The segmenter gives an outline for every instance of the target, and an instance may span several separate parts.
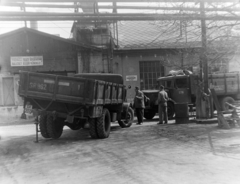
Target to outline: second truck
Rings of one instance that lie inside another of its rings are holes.
[[[175,113],[174,105],[177,103],[186,103],[191,106],[195,106],[196,100],[196,94],[197,86],[199,83],[198,76],[191,74],[187,75],[173,75],[157,78],[158,85],[164,85],[167,92],[170,98],[168,102],[168,114],[169,118],[173,118]],[[217,74],[209,74],[209,87],[214,88],[221,106],[221,109],[224,111],[228,110],[229,106],[225,104],[227,103],[234,104],[238,100],[240,100],[240,77],[239,73],[221,73]],[[144,114],[145,119],[152,119],[158,111],[158,107],[156,102],[158,97],[159,90],[142,90],[146,96],[150,98],[150,103],[146,107]]]

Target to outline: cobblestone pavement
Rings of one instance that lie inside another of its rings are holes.
[[[240,129],[236,128],[228,130],[222,130],[217,127],[217,124],[199,124],[193,123],[176,125],[173,120],[169,125],[157,125],[157,119],[147,122],[142,125],[134,125],[130,128],[122,129],[116,124],[112,125],[111,133],[109,138],[98,140],[90,138],[87,130],[83,130],[73,131],[66,128],[61,138],[57,140],[46,139],[40,138],[40,143],[34,143],[35,137],[35,128],[33,124],[4,126],[0,126],[0,183],[3,184],[56,184],[73,184],[77,183],[84,184],[113,184],[133,184],[203,184],[239,184],[240,178]]]

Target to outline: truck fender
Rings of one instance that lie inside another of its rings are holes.
[[[128,102],[124,102],[122,105],[122,109],[121,113],[118,113],[118,117],[117,118],[118,120],[125,119],[126,115],[127,117],[127,113],[129,109],[129,107],[132,111],[131,105],[132,104]]]
[[[169,102],[175,104],[176,102],[170,98],[168,101],[169,104]]]
[[[125,115],[128,110],[129,107],[131,107],[131,103],[125,102],[122,104],[122,114]]]

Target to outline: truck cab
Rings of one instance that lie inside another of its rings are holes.
[[[195,90],[195,86],[194,88],[196,76],[192,75],[177,75],[175,76],[171,76],[161,77],[157,79],[159,87],[161,85],[165,86],[165,90],[168,94],[169,98],[171,98],[172,102],[175,103],[183,103],[194,104],[196,99]]]
[[[167,92],[170,99],[168,102],[168,116],[170,119],[174,117],[175,113],[175,104],[181,104],[185,103],[193,106],[195,105],[196,97],[196,86],[198,79],[199,78],[195,75],[171,75],[169,76],[161,77],[157,79],[157,86],[163,85],[165,87],[165,91]],[[144,113],[144,117],[147,119],[152,119],[158,111],[157,99],[159,90],[142,90],[145,95],[149,98],[150,98],[150,102],[146,107]]]

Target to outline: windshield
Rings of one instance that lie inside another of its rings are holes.
[[[172,87],[171,83],[172,85],[172,80],[160,80],[159,82],[159,86],[162,85],[166,88],[171,88]]]
[[[187,78],[179,78],[175,80],[175,84],[177,88],[188,88],[188,82]]]

